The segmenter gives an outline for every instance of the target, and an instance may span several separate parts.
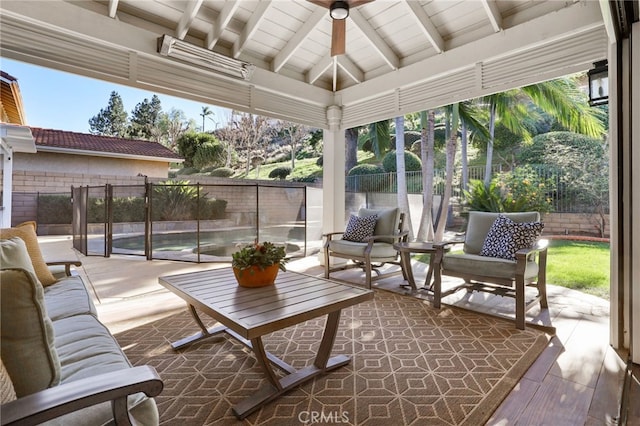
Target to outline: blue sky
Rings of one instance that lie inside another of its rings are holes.
[[[0,68],[17,79],[22,95],[28,126],[88,133],[89,129],[88,120],[107,106],[111,91],[117,91],[122,99],[126,110],[129,115],[136,105],[146,98],[150,100],[154,93],[112,83],[54,70],[8,59],[0,58]],[[168,111],[172,108],[183,110],[187,119],[193,118],[200,128],[203,124],[200,114],[203,106],[209,106],[215,115],[210,117],[222,125],[230,115],[230,110],[214,106],[156,93],[160,99],[163,111]],[[208,117],[205,122],[205,130],[212,130],[216,125]]]

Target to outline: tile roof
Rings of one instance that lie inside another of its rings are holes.
[[[49,147],[63,149],[89,151],[111,154],[115,157],[119,155],[130,156],[156,157],[166,159],[183,160],[181,156],[171,150],[156,142],[88,134],[68,131],[31,127],[34,139],[37,147]]]

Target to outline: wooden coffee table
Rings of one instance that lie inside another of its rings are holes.
[[[241,420],[265,404],[293,388],[319,375],[349,363],[351,358],[346,355],[330,356],[337,332],[342,309],[374,298],[374,291],[303,274],[291,272],[280,272],[273,286],[258,288],[246,288],[238,286],[231,267],[191,273],[159,277],[159,283],[186,301],[194,319],[202,331],[172,344],[174,350],[199,340],[226,333],[251,348],[269,382],[251,396],[233,407],[234,414]],[[261,336],[327,314],[325,329],[313,364],[298,370],[265,350]],[[208,315],[223,325],[207,329],[198,315],[198,310]],[[273,369],[272,364],[289,374],[279,379]]]

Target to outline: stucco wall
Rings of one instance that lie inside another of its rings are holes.
[[[32,171],[37,172],[46,171],[50,172],[95,175],[136,176],[140,173],[152,177],[167,178],[169,167],[168,162],[149,161],[134,159],[122,159],[103,157],[44,152],[39,152],[34,154],[22,153],[15,153],[13,161],[14,171]]]

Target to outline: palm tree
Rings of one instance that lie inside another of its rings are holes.
[[[487,105],[489,110],[489,137],[487,141],[486,158],[484,181],[486,187],[490,184],[492,177],[493,152],[495,137],[495,129],[496,121],[499,119],[504,126],[516,134],[522,136],[525,141],[530,140],[531,136],[527,128],[521,125],[528,112],[525,105],[522,101],[522,92],[516,89],[504,92],[498,93],[484,97],[480,100]]]
[[[390,145],[390,120],[384,120],[377,122],[369,124],[369,135],[371,143],[371,148],[374,153],[376,158],[378,159],[382,158],[383,154],[389,149]]]
[[[205,117],[209,116],[214,115],[214,113],[208,106],[204,106],[203,108],[202,106],[202,111],[200,114],[202,117],[202,132],[205,132]]]
[[[605,133],[602,117],[602,111],[596,108],[589,108],[585,94],[581,91],[575,79],[569,78],[564,78],[544,82],[484,97],[483,101],[489,106],[489,130],[490,136],[487,147],[487,157],[484,182],[487,187],[491,180],[491,172],[495,125],[497,120],[508,129],[514,133],[520,135],[527,141],[530,137],[529,131],[522,124],[523,120],[530,112],[523,101],[526,97],[538,107],[555,118],[563,126],[571,131],[594,137],[599,137]]]

